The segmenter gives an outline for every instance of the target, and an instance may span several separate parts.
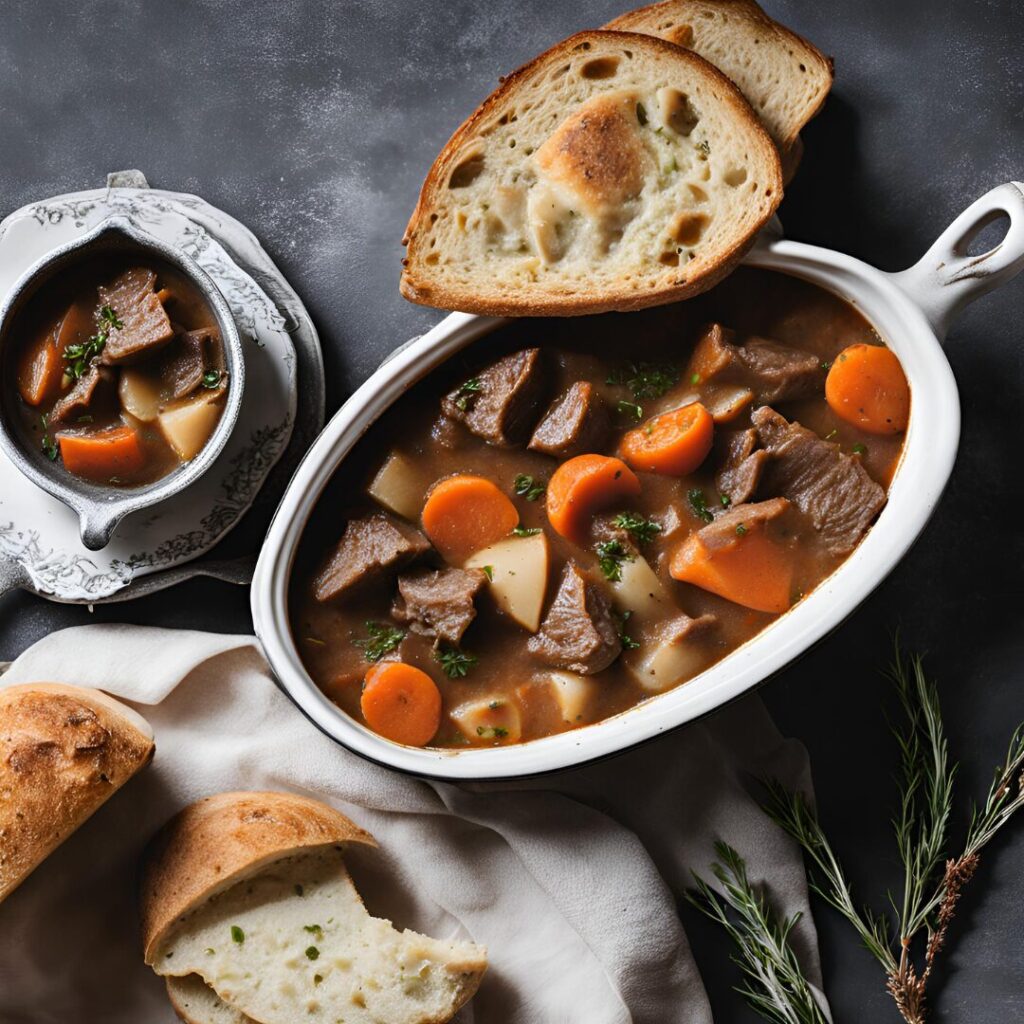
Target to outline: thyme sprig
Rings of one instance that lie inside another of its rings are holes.
[[[789,937],[800,918],[799,914],[779,920],[768,903],[763,893],[750,882],[743,859],[733,847],[721,841],[714,844],[718,860],[711,867],[723,890],[720,895],[702,878],[695,873],[695,890],[686,894],[688,901],[705,915],[722,925],[736,944],[738,951],[733,958],[747,976],[738,990],[756,1012],[774,1024],[826,1024],[827,1020],[795,956]]]

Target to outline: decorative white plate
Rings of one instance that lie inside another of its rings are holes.
[[[0,223],[0,292],[6,291],[36,259],[116,213],[127,217],[150,233],[183,249],[215,280],[232,310],[245,348],[246,388],[237,426],[218,460],[193,486],[163,504],[127,517],[104,550],[91,553],[80,544],[76,514],[27,480],[4,455],[0,454],[0,592],[20,585],[57,601],[91,603],[153,591],[192,575],[207,574],[244,582],[248,566],[205,563],[201,559],[237,522],[254,501],[272,469],[288,450],[288,474],[323,422],[323,370],[317,334],[303,305],[253,236],[243,225],[194,196],[149,189],[141,173],[111,175],[111,184],[129,183],[137,187],[114,187],[65,195],[21,208]],[[288,444],[296,426],[298,373],[304,375],[298,451]],[[120,593],[137,579],[130,593]]]

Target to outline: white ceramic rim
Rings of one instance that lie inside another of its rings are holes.
[[[414,775],[458,781],[478,781],[526,777],[574,767],[618,753],[704,715],[761,684],[839,625],[895,567],[928,522],[952,470],[959,440],[960,414],[957,388],[939,340],[965,303],[1005,282],[1024,267],[1024,185],[1010,183],[994,189],[958,217],[917,264],[899,274],[887,274],[849,256],[803,243],[763,237],[746,258],[747,265],[784,272],[818,284],[854,305],[900,357],[913,393],[912,412],[902,459],[891,485],[887,505],[862,543],[840,567],[800,603],[746,643],[688,682],[604,721],[552,736],[506,747],[441,750],[406,747],[382,738],[346,714],[325,697],[304,669],[289,629],[288,583],[297,547],[314,505],[344,457],[369,426],[415,382],[452,355],[504,321],[453,313],[378,369],[333,417],[296,471],[268,532],[253,580],[251,598],[254,626],[272,668],[292,700],[323,732],[367,759]],[[983,226],[1000,217],[1010,218],[1006,236],[992,251],[970,257],[966,247]]]

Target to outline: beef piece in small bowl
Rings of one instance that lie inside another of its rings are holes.
[[[229,437],[240,408],[244,376],[241,343],[228,305],[210,277],[185,253],[141,231],[125,218],[111,217],[89,233],[48,254],[27,271],[0,307],[0,445],[25,476],[78,513],[83,544],[93,551],[105,546],[124,515],[152,506],[190,486],[214,462]]]

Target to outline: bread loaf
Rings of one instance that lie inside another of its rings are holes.
[[[179,1015],[192,1024],[286,1024],[315,1015],[352,1024],[443,1024],[474,994],[486,967],[486,951],[471,942],[437,940],[395,928],[367,913],[344,865],[345,848],[352,843],[373,845],[373,838],[331,807],[306,798],[281,793],[227,793],[193,804],[168,824],[147,852],[142,884],[142,912],[145,959],[167,982],[169,996]]]
[[[147,722],[133,710],[97,690],[50,683],[14,685],[0,690],[0,902],[5,898],[58,846],[149,761],[154,753],[153,733]]]

